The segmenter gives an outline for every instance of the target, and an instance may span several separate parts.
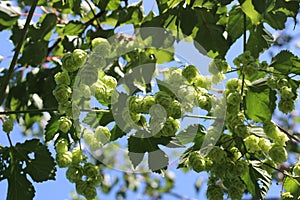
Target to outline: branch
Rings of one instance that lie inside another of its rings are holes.
[[[87,27],[93,23],[93,21],[97,19],[98,18],[99,18],[107,12],[104,10],[102,11],[101,11],[98,13],[91,19],[85,23],[84,24],[85,27]]]
[[[25,110],[8,111],[1,111],[0,114],[1,115],[18,114],[27,113],[40,113],[45,112],[58,111],[58,109],[56,108],[47,108],[43,109],[39,109]],[[84,112],[94,112],[98,113],[99,112],[110,112],[110,110],[102,109],[82,109],[79,111]]]
[[[295,136],[291,134],[287,131],[281,127],[276,123],[274,121],[275,124],[280,130],[281,131],[284,133],[290,138],[294,140],[299,143],[300,143],[300,140]]]
[[[6,95],[5,96],[5,91],[7,87],[12,75],[14,71],[15,66],[18,60],[18,56],[20,52],[21,48],[26,37],[27,32],[37,4],[38,0],[33,0],[32,6],[31,7],[27,18],[23,29],[23,33],[21,33],[20,37],[19,42],[16,47],[14,55],[9,67],[8,72],[5,74],[4,79],[0,87],[0,105],[2,104]]]

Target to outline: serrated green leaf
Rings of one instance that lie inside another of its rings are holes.
[[[144,153],[140,153],[128,152],[128,155],[131,162],[134,168],[135,168],[141,163],[143,159],[145,154]]]
[[[283,184],[283,186],[286,191],[291,193],[294,197],[292,200],[297,200],[300,196],[300,177],[287,177],[289,176],[285,177]]]
[[[76,36],[80,35],[80,34],[83,30],[84,29],[84,25],[81,22],[77,21],[72,21],[70,22],[64,27],[63,32],[65,35]]]
[[[202,125],[198,124],[194,124],[187,127],[187,128],[179,132],[176,136],[176,137],[181,143],[185,145],[193,142],[198,143],[196,144],[200,147],[202,145],[201,140],[201,138],[203,143],[205,133],[205,129]]]
[[[261,169],[260,162],[258,161],[251,161],[249,167],[249,172],[242,175],[242,179],[246,185],[248,191],[252,194],[254,198],[263,199],[267,193],[271,184],[271,182],[272,178],[270,174],[268,174],[265,170]]]
[[[291,73],[298,74],[300,74],[300,59],[294,55],[294,54],[289,51],[284,50],[279,53],[274,57],[272,58],[272,62],[270,66],[282,73],[287,75]]]
[[[269,12],[274,8],[275,4],[275,0],[252,0],[252,3],[256,11],[257,11],[262,14],[265,14]]]
[[[276,99],[274,90],[268,89],[268,88],[264,90],[259,92],[251,91],[251,88],[247,93],[245,100],[246,98],[246,108],[245,112],[248,118],[253,120],[257,122],[262,122],[267,120],[271,120],[273,112],[275,108],[275,101]]]
[[[168,165],[169,160],[168,157],[162,150],[158,149],[159,150],[153,151],[148,153],[148,164],[150,170],[158,172],[162,169],[166,169]]]
[[[241,37],[244,31],[244,14],[240,6],[238,5],[234,5],[236,6],[233,6],[229,13],[228,25],[227,26],[228,37],[230,37],[232,41],[233,42],[234,42],[240,37]],[[247,16],[247,25],[246,23],[247,30],[251,24],[251,22]]]
[[[254,57],[258,58],[258,57],[260,54],[261,53],[270,47],[270,46],[273,42],[273,36],[261,25],[253,27],[250,31],[250,35],[247,42],[246,46],[246,50],[249,50]]]
[[[8,177],[7,176],[8,181],[8,185],[7,200],[21,200],[19,199],[26,200],[32,200],[35,195],[35,190],[31,182],[26,178],[26,174],[22,174],[22,168],[20,164],[16,164],[18,165],[10,166],[9,172],[10,170],[10,173]]]
[[[262,18],[262,17],[259,12],[256,11],[254,5],[253,5],[251,0],[245,0],[241,5],[241,7],[244,13],[251,19],[252,23],[252,24],[257,25],[259,24]]]
[[[57,133],[59,129],[59,121],[58,121],[60,117],[57,115],[53,115],[47,123],[46,127],[45,128],[45,141],[47,142],[53,139],[54,137]]]
[[[217,54],[213,57],[219,56],[217,57],[223,58],[228,50],[230,46],[230,42],[226,40],[223,34],[225,30],[225,26],[220,25],[216,25],[219,19],[218,15],[212,12],[207,12],[207,10],[203,8],[195,8],[195,12],[198,19],[198,23],[197,26],[200,27],[196,34],[195,38],[194,38],[196,42],[200,43],[198,44],[194,43],[196,48],[202,53],[205,51],[211,54]]]
[[[51,154],[45,145],[41,144],[39,140],[37,139],[31,139],[33,140],[28,140],[23,143],[17,143],[15,147],[16,152],[16,156],[20,156],[15,159],[26,161],[26,167],[23,169],[25,173],[29,174],[34,181],[37,182],[41,182],[49,180],[55,180],[55,173],[56,171],[54,159],[52,158]],[[29,157],[28,154],[30,154],[33,153],[33,158]]]
[[[188,7],[180,9],[179,16],[180,23],[180,27],[184,35],[185,34],[187,36],[191,35],[193,30],[196,27],[197,21],[195,10],[190,7]]]
[[[45,60],[47,55],[48,49],[48,41],[43,40],[39,40],[37,41],[31,41],[27,43],[26,44],[24,47],[23,53],[21,58],[19,59],[19,63],[25,65],[37,66],[42,64]]]
[[[120,126],[115,125],[111,131],[110,130],[111,134],[110,141],[114,141],[117,140],[117,139],[122,137],[126,135],[126,134],[123,130],[118,127]]]
[[[152,54],[155,56],[156,62],[158,64],[160,64],[172,61],[174,58],[174,49],[170,49],[166,50],[162,49],[154,49],[152,48],[147,50],[147,53]]]
[[[83,120],[83,122],[90,126],[91,128],[95,128],[100,125],[103,126],[105,126],[114,120],[114,118],[112,112],[89,112]]]

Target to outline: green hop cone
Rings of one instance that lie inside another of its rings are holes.
[[[199,88],[203,88],[207,89],[211,87],[212,78],[211,80],[210,77],[207,77],[200,75],[196,77],[194,81],[195,86]]]
[[[9,134],[13,129],[14,121],[12,119],[8,119],[4,121],[2,125],[2,127],[3,131]]]
[[[76,164],[72,164],[72,166],[71,164],[66,172],[66,176],[68,180],[72,183],[74,183],[82,179],[83,173],[83,169],[81,165]]]
[[[61,71],[63,72],[59,72],[54,75],[54,78],[57,85],[63,84],[67,85],[71,85],[69,84],[71,83],[69,75],[67,71]]]
[[[67,55],[66,53],[62,59],[62,69],[68,72],[73,72],[78,70],[79,68],[78,64],[75,61],[72,53],[67,53]]]
[[[59,122],[59,130],[63,132],[63,133],[67,133],[70,129],[72,125],[72,121],[66,117],[60,117]]]
[[[72,91],[70,87],[69,86],[64,84],[59,84],[61,85],[57,85],[55,89],[53,90],[53,94],[56,99],[58,103],[63,104],[67,102],[71,96]]]
[[[283,86],[279,91],[280,94],[282,99],[290,100],[291,99],[294,97],[294,93],[292,92],[292,88],[286,87],[288,86]]]
[[[90,200],[95,198],[97,194],[96,187],[89,184],[88,183],[88,187],[86,187],[83,193],[83,195],[87,198],[85,199]]]
[[[172,102],[173,100],[171,96],[167,93],[163,91],[160,91],[156,93],[154,97],[155,98],[155,102],[160,105],[166,108],[168,108]]]
[[[281,163],[286,161],[287,159],[287,154],[288,156],[286,149],[282,146],[275,144],[274,144],[269,151],[269,155],[275,163]]]
[[[197,68],[196,67],[192,65],[190,65],[186,66],[182,71],[182,74],[186,80],[190,83],[194,83],[195,79],[196,81],[197,76],[199,76],[200,75]]]
[[[199,172],[204,171],[206,167],[206,163],[204,158],[203,158],[199,152],[192,152],[189,156],[189,164],[193,169],[195,171],[199,173]]]
[[[140,96],[131,96],[129,99],[129,108],[130,112],[139,113],[141,113],[143,110],[143,106],[142,108],[143,102],[143,98]]]
[[[230,91],[239,91],[242,85],[242,83],[239,79],[235,78],[231,79],[229,79],[226,84],[226,89],[228,89]]]
[[[76,192],[79,194],[83,195],[85,190],[88,186],[88,185],[87,181],[79,180],[75,183]]]
[[[284,78],[280,78],[282,79],[278,79],[276,83],[277,84],[277,88],[280,89],[286,86],[288,86],[288,80]]]
[[[277,88],[277,80],[273,77],[268,77],[267,82],[266,82],[269,87],[273,90]]]
[[[292,112],[294,109],[295,111],[295,104],[294,100],[290,99],[282,99],[279,101],[278,108],[281,112],[282,112],[286,114]]]
[[[163,127],[160,132],[162,136],[168,137],[173,136],[175,136],[175,134],[180,127],[180,125],[179,121],[171,117],[168,117]]]
[[[141,113],[143,113],[148,114],[150,109],[154,104],[155,106],[155,100],[153,96],[147,96],[143,98],[141,104]]]
[[[67,152],[61,153],[57,153],[56,156],[56,161],[59,167],[62,168],[68,167],[71,164],[72,160],[72,153],[68,151]]]
[[[79,68],[83,65],[86,60],[87,56],[87,54],[84,50],[80,49],[75,49],[72,54],[73,55],[73,59],[76,64],[78,67]]]
[[[182,114],[180,101],[179,103],[177,100],[173,100],[171,104],[168,108],[167,110],[168,116],[175,118],[173,119],[177,119],[181,118]]]
[[[95,53],[96,53],[100,55],[105,58],[105,57],[109,56],[110,52],[111,45],[110,44],[107,39],[103,38],[102,38],[98,37],[100,38],[96,38],[92,40],[92,47]]]
[[[251,152],[249,153],[254,153],[260,150],[259,143],[259,139],[258,137],[254,135],[249,135],[251,136],[246,137],[244,140],[245,145],[247,149],[247,151]]]
[[[233,105],[239,105],[242,99],[241,96],[242,95],[238,92],[231,92],[233,93],[229,93],[227,96],[227,103]]]
[[[106,86],[111,89],[115,89],[117,85],[117,81],[114,77],[107,75],[106,75],[101,78],[101,79]]]
[[[67,139],[63,138],[59,138],[61,139],[58,139],[55,145],[56,154],[57,153],[64,153],[68,151],[68,147],[69,143]]]
[[[82,150],[81,150],[78,148],[74,148],[72,151],[72,163],[74,164],[78,164],[85,159],[85,156],[83,154]]]
[[[223,191],[221,187],[216,185],[208,185],[207,191],[206,194],[209,200],[223,200],[223,195],[224,195]]]
[[[84,174],[85,175],[90,178],[95,177],[98,175],[99,168],[97,168],[99,167],[91,163],[86,163],[84,166],[83,170]]]
[[[107,127],[102,126],[98,126],[95,130],[95,136],[98,141],[103,144],[107,144],[105,143],[109,142],[111,134],[111,133]]]
[[[98,186],[103,180],[103,178],[101,174],[96,175],[98,176],[88,178],[87,180],[90,185],[94,186]]]

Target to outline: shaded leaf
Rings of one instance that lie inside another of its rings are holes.
[[[26,162],[26,167],[23,169],[25,173],[29,174],[34,181],[37,182],[41,182],[45,181],[50,180],[50,179],[55,180],[55,173],[56,171],[54,159],[52,158],[51,154],[45,145],[41,144],[39,140],[37,139],[31,139],[33,140],[28,140],[21,144],[22,143],[17,143],[15,147],[17,159],[22,160]],[[28,155],[32,153],[34,153],[33,158]]]
[[[246,98],[246,108],[245,112],[248,118],[253,120],[257,122],[262,122],[267,120],[271,120],[275,107],[275,102],[276,98],[275,93],[274,91],[268,88],[261,91],[257,92],[250,89],[247,93]]]
[[[26,174],[22,174],[21,171],[22,170],[21,165],[17,164],[18,165],[10,166],[9,172],[10,170],[10,173],[8,177],[7,176],[8,181],[8,185],[7,200],[21,200],[19,199],[26,200],[32,200],[35,195],[35,190],[31,182],[26,178]]]
[[[272,178],[270,174],[268,174],[265,170],[261,169],[260,162],[258,161],[250,161],[249,168],[249,172],[242,175],[242,179],[246,185],[247,189],[253,196],[253,198],[264,199],[264,198],[268,191],[271,184],[271,182]]]
[[[51,115],[50,121],[49,119],[45,128],[45,140],[46,142],[51,141],[58,132],[59,128],[59,121],[58,121],[60,117],[57,115],[53,115],[52,117]]]
[[[279,53],[274,57],[272,58],[272,62],[270,66],[284,74],[288,74],[287,75],[291,73],[300,74],[300,59],[293,54],[289,51],[284,50]]]
[[[263,52],[264,50],[268,49],[273,42],[273,38],[271,34],[261,25],[253,27],[250,31],[250,35],[247,42],[246,46],[246,50],[249,50],[254,57],[258,58],[259,54]]]

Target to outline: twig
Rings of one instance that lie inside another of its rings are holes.
[[[19,43],[18,43],[12,60],[9,67],[8,71],[5,75],[4,79],[0,87],[0,104],[2,104],[5,97],[6,96],[5,91],[8,85],[10,79],[14,71],[15,66],[18,60],[18,56],[23,45],[23,41],[25,40],[27,32],[37,4],[38,0],[33,0],[32,6],[31,7],[27,18],[23,29],[23,33],[21,34],[20,35]]]

